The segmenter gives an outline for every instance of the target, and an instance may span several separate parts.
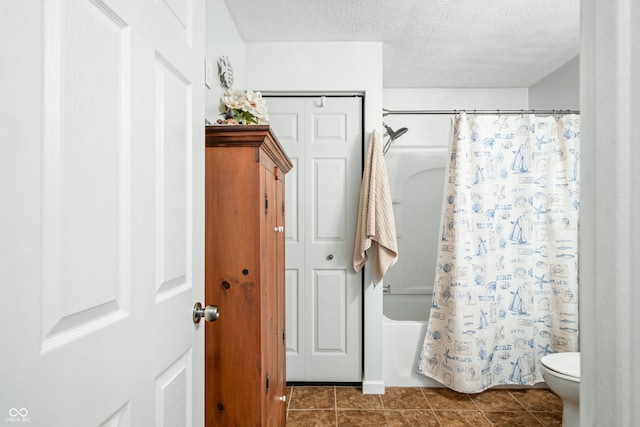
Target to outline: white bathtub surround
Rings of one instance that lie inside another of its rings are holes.
[[[383,156],[379,133],[376,131],[372,132],[362,179],[355,244],[354,249],[353,265],[356,272],[361,271],[368,259],[367,251],[370,249],[376,252],[376,256],[372,262],[374,285],[378,284],[382,279],[388,268],[396,262],[398,256],[395,223],[386,167]]]
[[[402,321],[421,321],[425,322],[428,320],[433,294],[424,293],[422,294],[384,294],[383,299],[383,312],[385,317],[393,320]],[[420,339],[424,340],[424,333]],[[420,347],[423,345],[421,341]]]
[[[417,373],[415,368],[419,358],[427,327],[427,322],[432,298],[432,294],[385,294],[383,300],[384,322],[383,326],[384,348],[384,386],[389,387],[442,387],[442,385],[431,379]]]
[[[427,328],[427,320],[418,321],[412,320],[406,320],[402,321],[391,319],[385,316],[383,326],[385,343],[384,348],[384,386],[389,387],[443,387],[440,383],[423,375],[418,374],[415,369],[421,352],[422,344]]]
[[[418,371],[459,392],[476,393],[497,385],[532,385],[543,380],[539,369],[540,357],[550,353],[576,351],[578,347],[578,301],[577,268],[579,184],[580,117],[572,114],[560,117],[512,116],[468,116],[462,113],[455,123],[449,169],[449,177],[434,290],[435,294]]]

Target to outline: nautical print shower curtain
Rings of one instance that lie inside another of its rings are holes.
[[[578,225],[579,199],[580,119],[578,115],[548,116],[476,116],[463,113],[454,118],[453,137],[443,211],[442,234],[439,246],[433,299],[429,322],[417,371],[459,392],[477,393],[493,386],[509,384],[530,385],[543,381],[538,363],[545,354],[578,350]]]

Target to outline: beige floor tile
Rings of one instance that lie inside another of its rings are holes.
[[[478,410],[477,406],[467,394],[461,393],[445,388],[423,388],[423,391],[428,401],[433,409],[473,410]]]
[[[440,424],[433,411],[424,409],[408,409],[404,410],[386,410],[385,412],[387,419],[388,427],[440,427]]]
[[[383,409],[382,400],[380,395],[370,394],[363,394],[361,387],[336,387],[335,391],[336,393],[336,407],[339,409],[366,409],[379,410]]]
[[[336,426],[336,414],[335,410],[289,410],[286,423],[286,427],[325,427]]]
[[[542,425],[530,412],[508,412],[498,411],[496,412],[485,412],[483,413],[495,427],[541,427]]]
[[[420,388],[391,387],[387,387],[383,396],[382,394],[382,399],[385,409],[430,409],[429,403]]]
[[[530,412],[534,417],[539,420],[542,425],[546,427],[562,427],[562,412]]]
[[[525,411],[525,408],[510,394],[508,390],[500,390],[495,389],[491,390],[488,390],[481,393],[470,395],[471,399],[476,403],[481,411]]]
[[[531,411],[545,411],[549,412],[554,411],[562,411],[562,401],[559,397],[549,390],[545,389],[523,389],[521,390],[510,390],[510,392],[515,399],[519,402],[527,409]]]
[[[337,410],[338,426],[341,427],[356,426],[377,427],[386,427],[387,423],[384,411],[380,410]]]
[[[465,411],[443,410],[435,410],[434,412],[440,423],[444,427],[491,427],[491,423],[487,419],[480,411]]]
[[[294,386],[292,390],[291,401],[289,409],[335,409],[335,402],[334,398],[335,394],[333,386]]]

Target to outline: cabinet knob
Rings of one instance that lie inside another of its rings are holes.
[[[327,256],[327,261],[328,259],[330,261],[334,259],[334,255],[332,254],[330,254]]]

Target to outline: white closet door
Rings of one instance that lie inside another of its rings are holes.
[[[2,84],[12,84],[10,127],[4,130],[9,145],[2,144],[3,173],[12,176],[12,184],[3,194],[9,210],[2,218],[3,291],[0,299],[2,356],[0,367],[0,414],[17,425],[48,426],[203,426],[203,328],[190,321],[193,303],[203,297],[203,112],[204,4],[203,0],[108,0],[49,0],[38,2],[2,2],[2,51],[11,55],[2,74]]]
[[[287,371],[287,381],[362,381],[362,290],[361,275],[354,272],[352,266],[353,249],[362,169],[362,98],[350,97],[337,97],[281,98],[271,97],[267,99],[272,128],[294,164],[293,171],[287,177],[286,203]]]

